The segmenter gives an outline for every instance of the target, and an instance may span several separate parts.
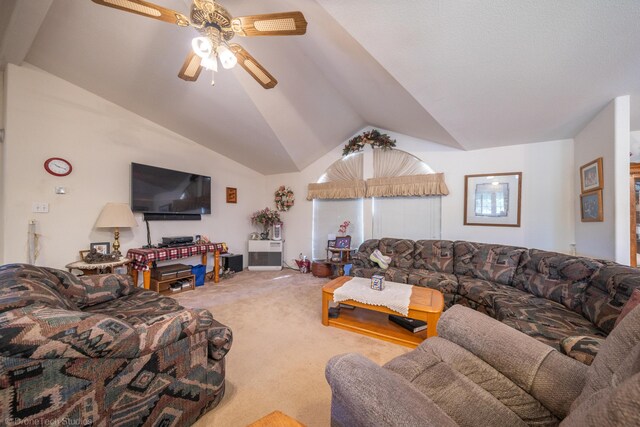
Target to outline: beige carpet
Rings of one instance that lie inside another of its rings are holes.
[[[325,363],[334,355],[350,352],[360,352],[379,364],[410,350],[404,347],[321,324],[321,288],[329,279],[321,279],[289,269],[278,272],[242,272],[217,284],[208,283],[191,291],[176,295],[176,299],[185,307],[208,308],[217,320],[231,327],[235,340],[227,357],[226,394],[220,405],[201,418],[194,426],[244,426],[275,410],[280,410],[308,426],[330,426],[330,390],[324,376]]]

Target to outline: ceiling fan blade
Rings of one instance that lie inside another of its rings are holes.
[[[185,27],[191,25],[188,17],[176,11],[169,9],[141,0],[92,0],[94,3],[105,6],[144,16]]]
[[[193,82],[197,80],[202,69],[200,56],[199,56],[192,51],[190,51],[185,60],[183,65],[178,74],[178,77],[186,81],[191,81]]]
[[[234,32],[242,36],[260,36],[293,35],[301,35],[306,33],[307,22],[302,13],[298,11],[288,12],[268,14],[254,15],[232,18],[231,27]]]
[[[229,47],[236,57],[240,65],[259,83],[266,89],[270,89],[276,86],[277,80],[261,65],[243,48],[237,44],[230,44]]]

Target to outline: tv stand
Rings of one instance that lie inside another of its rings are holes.
[[[149,289],[151,281],[150,272],[154,262],[159,261],[167,261],[201,255],[201,263],[206,266],[207,262],[208,253],[215,253],[213,258],[214,283],[219,283],[219,255],[222,253],[227,253],[226,244],[220,243],[211,243],[207,244],[197,244],[186,246],[167,248],[138,248],[130,249],[127,253],[127,258],[131,259],[130,270],[137,286],[139,272],[142,272],[144,289]]]

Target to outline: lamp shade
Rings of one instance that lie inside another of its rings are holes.
[[[135,227],[138,225],[130,208],[127,203],[114,203],[110,202],[104,206],[99,216],[95,225],[98,228],[112,228],[116,227],[120,228],[125,227]]]

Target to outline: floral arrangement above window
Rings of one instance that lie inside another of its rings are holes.
[[[396,146],[396,140],[392,139],[386,134],[381,134],[377,129],[373,129],[370,131],[366,132],[353,138],[348,142],[343,149],[343,156],[363,150],[365,144],[369,144],[373,147],[381,148],[384,150],[388,150]]]
[[[275,201],[276,207],[278,211],[288,211],[294,204],[295,199],[293,191],[289,187],[285,188],[285,186],[280,186],[275,193]]]
[[[262,210],[256,212],[251,216],[251,220],[252,224],[260,224],[266,229],[274,224],[282,222],[281,221],[279,212],[266,207]]]

